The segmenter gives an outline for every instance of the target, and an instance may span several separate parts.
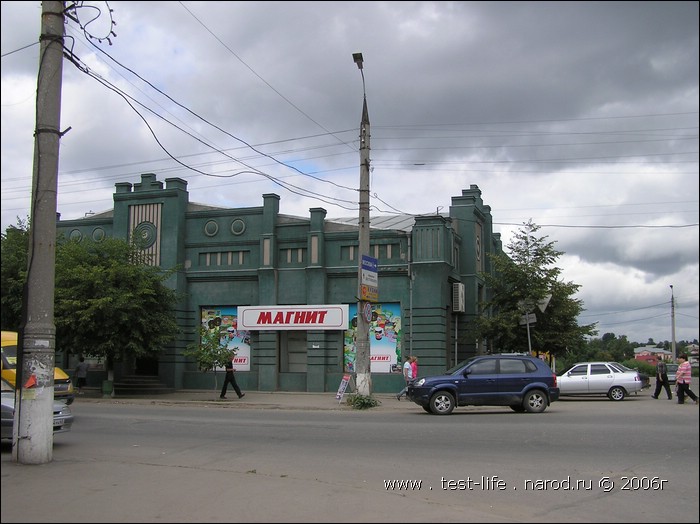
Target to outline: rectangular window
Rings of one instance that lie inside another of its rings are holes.
[[[319,240],[318,236],[311,236],[311,264],[319,264]]]
[[[267,266],[271,265],[271,241],[268,237],[263,240],[263,266]]]
[[[355,260],[355,246],[350,245],[352,246],[345,246],[341,247],[341,260],[346,260],[350,261]]]
[[[297,266],[305,263],[307,249],[303,248],[285,248],[280,250],[280,260],[285,262],[284,264]]]

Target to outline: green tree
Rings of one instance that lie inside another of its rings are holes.
[[[586,343],[576,347],[568,348],[567,352],[557,360],[557,371],[563,371],[567,369],[577,362],[598,361],[612,361],[623,362],[634,358],[634,352],[635,344],[628,341],[626,335],[617,336],[613,333],[606,333],[600,338],[591,338]]]
[[[22,220],[18,218],[17,226],[9,226],[5,232],[0,236],[0,254],[2,262],[0,272],[0,321],[3,330],[18,331],[22,324],[22,298],[27,275],[27,255],[29,234],[28,230],[29,220]]]
[[[147,259],[138,246],[119,239],[107,238],[99,242],[90,240],[58,242],[56,251],[55,304],[56,344],[58,350],[104,359],[110,370],[115,359],[123,360],[157,356],[180,332],[173,310],[178,301],[177,293],[165,285],[172,273],[147,264]]]
[[[499,253],[489,256],[494,272],[482,274],[490,294],[481,306],[481,314],[470,324],[470,334],[481,340],[486,340],[490,350],[500,352],[525,352],[529,351],[527,327],[521,324],[521,319],[525,313],[536,312],[536,322],[529,325],[532,352],[542,353],[546,352],[555,357],[566,354],[567,350],[585,345],[585,337],[595,333],[594,325],[578,325],[577,318],[584,309],[582,301],[572,298],[581,286],[560,279],[561,269],[554,265],[563,253],[554,249],[554,242],[547,241],[547,237],[535,236],[540,227],[531,221],[524,224],[507,247],[508,253]],[[538,303],[543,304],[550,297],[544,313],[537,308]]]
[[[214,389],[218,390],[218,380],[216,368],[221,367],[236,354],[238,348],[231,349],[227,347],[227,343],[222,341],[220,332],[218,326],[213,328],[204,327],[200,325],[199,330],[199,341],[189,345],[183,352],[184,355],[193,358],[197,361],[200,371],[205,372],[213,371],[214,377]]]

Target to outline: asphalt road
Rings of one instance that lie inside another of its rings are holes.
[[[386,402],[380,410],[298,409],[291,405],[257,408],[254,403],[178,402],[76,402],[73,406],[76,418],[72,432],[55,437],[52,463],[35,466],[14,463],[10,447],[2,447],[2,522],[545,522],[698,522],[698,406],[651,399],[647,391],[618,403],[602,398],[562,399],[542,414],[516,414],[505,408],[461,408],[448,417],[429,415],[416,405]]]

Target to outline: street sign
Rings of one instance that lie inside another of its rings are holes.
[[[521,316],[521,318],[519,324],[522,325],[532,324],[536,323],[536,315],[533,313],[529,313],[531,314]]]
[[[363,316],[366,322],[371,322],[372,318],[372,308],[371,303],[367,302],[365,302],[363,306]]]
[[[345,395],[348,385],[352,379],[352,376],[349,374],[345,374],[342,379],[339,386],[338,390],[336,394],[336,398],[339,402],[338,403],[340,404],[344,395]]]
[[[361,295],[360,299],[364,301],[373,302],[378,302],[378,288],[376,287],[362,284],[361,287]]]
[[[361,278],[361,284],[371,286],[376,288],[378,285],[378,259],[366,255],[362,255]]]

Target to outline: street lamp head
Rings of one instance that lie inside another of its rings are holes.
[[[353,59],[354,61],[357,65],[360,70],[364,69],[363,68],[363,57],[362,53],[353,53]]]

